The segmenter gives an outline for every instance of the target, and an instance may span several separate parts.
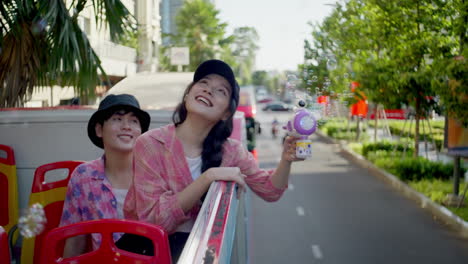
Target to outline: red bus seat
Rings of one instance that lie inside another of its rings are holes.
[[[7,234],[11,229],[18,221],[18,194],[17,179],[14,152],[12,148],[8,146],[0,144],[0,151],[5,152],[7,157],[3,158],[0,155],[0,226],[3,226]]]
[[[8,236],[4,228],[0,226],[0,263],[4,263],[7,264],[11,262],[10,257],[9,247],[8,240]]]
[[[48,247],[43,247],[40,253],[40,264],[62,264],[71,263],[75,264],[102,263],[119,263],[123,264],[130,263],[146,264],[145,263],[171,264],[171,258],[167,233],[161,227],[143,222],[115,219],[102,219],[82,222],[56,228],[48,232],[45,238],[47,242]],[[102,239],[100,247],[94,251],[88,252],[81,255],[68,258],[62,258],[63,241],[68,237],[96,233],[101,234]],[[122,250],[117,248],[113,240],[113,233],[128,233],[143,236],[148,238],[153,242],[154,248],[154,256],[141,255]]]
[[[47,220],[44,231],[40,234],[32,238],[25,238],[23,241],[21,256],[21,264],[28,264],[39,263],[39,253],[43,239],[46,233],[59,225],[66,193],[68,183],[73,170],[79,165],[83,163],[82,161],[61,161],[43,165],[37,168],[35,171],[29,203],[29,206],[36,203],[40,203],[44,208],[45,213]],[[60,169],[68,169],[68,176],[64,179],[52,182],[45,182],[45,176],[47,172]]]

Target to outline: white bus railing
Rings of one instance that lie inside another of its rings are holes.
[[[237,195],[237,184],[230,182],[225,182],[221,181],[213,183],[210,187],[190,235],[178,263],[246,263],[247,257],[246,238],[247,238],[245,221],[246,217],[244,206],[244,194]]]

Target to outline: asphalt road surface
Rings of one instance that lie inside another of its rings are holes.
[[[427,211],[418,207],[416,203],[406,198],[364,169],[350,162],[340,155],[337,147],[321,141],[313,134],[312,159],[293,164],[289,187],[279,202],[267,203],[248,191],[250,201],[248,226],[249,240],[249,264],[275,263],[288,264],[304,263],[371,264],[437,263],[468,264],[468,240],[461,238],[452,230],[440,223]],[[257,146],[261,167],[275,167],[279,159],[281,151],[281,136],[273,140],[270,130],[270,124],[274,116],[283,123],[292,113],[264,113],[260,112],[258,117],[262,126],[262,134],[257,136]]]

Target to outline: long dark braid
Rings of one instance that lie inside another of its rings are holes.
[[[231,135],[233,128],[233,116],[236,110],[239,99],[238,87],[232,87],[231,97],[228,109],[231,114],[226,120],[221,120],[215,124],[203,142],[202,157],[202,167],[201,171],[202,173],[213,167],[218,167],[221,165],[222,157],[222,146],[227,139]],[[173,114],[172,119],[176,127],[184,122],[187,116],[187,111],[184,99],[176,108]],[[183,99],[188,93],[195,83],[191,83],[184,92]]]

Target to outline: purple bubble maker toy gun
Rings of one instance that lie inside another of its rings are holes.
[[[303,159],[307,158],[311,156],[311,140],[307,138],[316,131],[317,123],[315,118],[310,111],[306,110],[304,107],[296,111],[292,119],[288,121],[287,125],[282,128],[287,130],[288,135],[293,136],[299,138],[296,142],[296,156]],[[298,105],[302,107],[306,104],[302,101],[300,101]]]

